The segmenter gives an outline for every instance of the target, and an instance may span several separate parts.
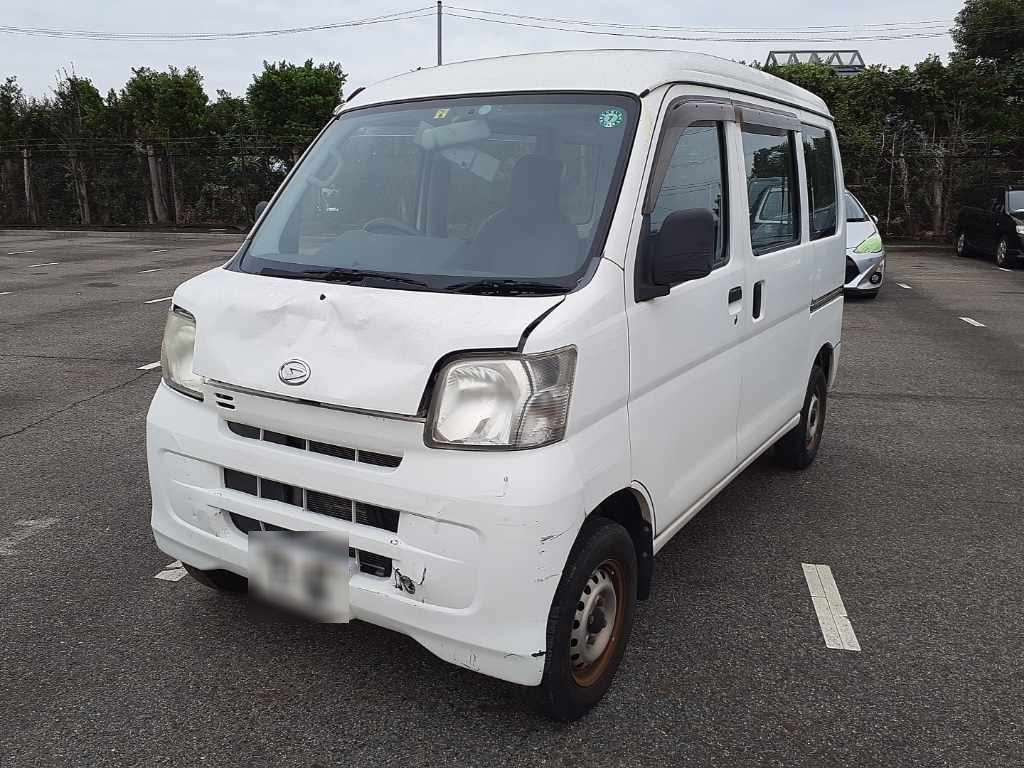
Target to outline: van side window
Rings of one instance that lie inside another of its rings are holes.
[[[830,133],[824,129],[803,125],[801,129],[806,172],[806,178],[810,215],[810,239],[815,240],[835,234],[837,221],[836,210],[837,190],[832,141]]]
[[[743,125],[742,136],[748,193],[751,241],[754,254],[758,255],[785,247],[799,242],[798,183],[793,131],[749,125]]]
[[[695,123],[684,130],[674,148],[669,168],[650,217],[650,233],[656,234],[669,214],[683,210],[706,209],[713,214],[716,224],[716,267],[729,262],[725,240],[726,208],[724,132],[721,123]]]

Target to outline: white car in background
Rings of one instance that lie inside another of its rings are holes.
[[[854,195],[847,190],[846,195],[847,238],[846,245],[846,269],[844,290],[847,294],[860,295],[874,299],[883,283],[885,267],[885,250],[875,219],[867,213],[864,207]]]

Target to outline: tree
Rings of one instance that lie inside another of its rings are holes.
[[[316,65],[309,59],[300,67],[284,61],[277,63],[264,62],[264,70],[255,76],[247,91],[247,98],[252,110],[255,125],[260,134],[269,138],[281,148],[281,157],[294,163],[305,147],[315,136],[331,116],[334,109],[343,99],[342,90],[347,77],[338,62]]]
[[[1002,62],[1008,62],[1015,58],[1019,59],[1024,51],[1024,3],[1019,0],[966,0],[964,6],[957,15],[951,33],[956,46],[956,52],[960,57],[972,59],[986,59]]]
[[[65,71],[59,78],[55,92],[53,107],[56,129],[65,148],[65,158],[67,171],[76,199],[80,223],[87,226],[93,222],[93,205],[91,197],[94,147],[94,140],[102,136],[105,106],[102,97],[90,80]]]
[[[133,75],[122,91],[121,100],[132,117],[136,139],[145,153],[149,172],[149,185],[155,221],[166,224],[171,218],[169,200],[173,205],[174,222],[182,224],[186,206],[181,179],[178,171],[180,150],[177,140],[198,138],[204,119],[208,99],[202,86],[202,76],[195,68],[189,67],[183,72],[171,66],[167,72],[157,72],[147,68],[133,69]]]

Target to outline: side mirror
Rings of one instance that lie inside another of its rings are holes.
[[[879,225],[879,220],[877,215],[871,215],[871,218],[877,227],[878,223]]]
[[[266,201],[261,201],[255,206],[254,213],[254,221],[258,220],[270,202]]]
[[[672,212],[662,223],[652,255],[652,278],[656,285],[670,286],[690,280],[702,278],[710,274],[713,268],[716,248],[717,228],[714,215],[709,209],[692,209]]]

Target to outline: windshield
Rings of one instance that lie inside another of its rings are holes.
[[[1008,190],[1008,211],[1015,213],[1019,213],[1024,212],[1024,189]]]
[[[237,268],[248,273],[357,283],[371,286],[478,293],[563,293],[575,287],[590,258],[602,247],[636,121],[637,101],[611,94],[561,95],[497,96],[444,99],[354,110],[330,124],[287,184],[254,235]]]
[[[845,194],[846,200],[846,220],[849,222],[863,222],[868,220],[868,216],[864,209],[853,195],[848,190]]]

